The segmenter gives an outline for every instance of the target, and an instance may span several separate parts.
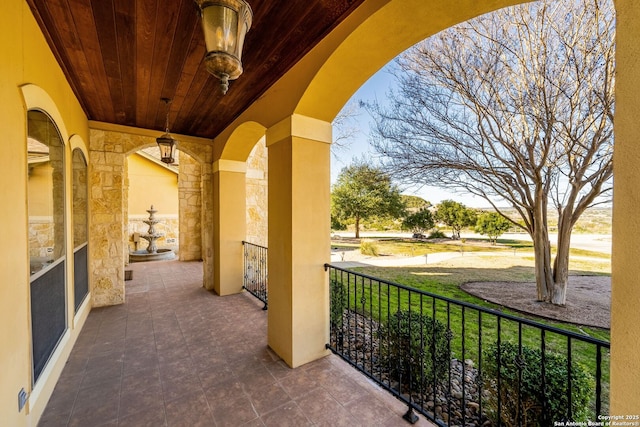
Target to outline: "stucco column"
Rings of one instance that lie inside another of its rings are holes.
[[[268,344],[290,367],[296,367],[324,356],[328,353],[325,348],[328,338],[328,285],[324,264],[330,260],[330,157],[331,123],[299,115],[293,115],[267,130],[268,164],[269,177],[268,184],[268,272],[269,276],[268,295]]]
[[[638,258],[640,239],[640,228],[637,221],[640,204],[640,144],[638,138],[640,134],[640,100],[638,83],[640,79],[640,28],[640,9],[634,0],[617,0],[616,57],[616,106],[614,126],[615,135],[614,154],[615,179],[614,184],[612,264],[611,346],[610,415],[637,415],[640,410],[638,398],[640,391],[640,293],[638,282],[640,275],[640,264]]]
[[[213,248],[214,269],[213,274],[213,289],[220,296],[242,292],[243,276],[243,253],[242,242],[245,238],[246,234],[246,166],[245,162],[220,159],[213,164],[213,189],[214,193],[213,216],[214,225]]]

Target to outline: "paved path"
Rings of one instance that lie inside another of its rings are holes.
[[[376,257],[370,256],[362,256],[358,250],[341,252],[337,251],[331,253],[331,264],[338,267],[347,268],[370,266],[390,267],[407,266],[416,266],[441,262],[446,260],[463,256],[460,252],[443,252],[411,257],[381,256]]]
[[[468,257],[473,256],[477,257],[484,256],[490,256],[494,257],[499,256],[533,256],[533,251],[514,251],[510,249],[505,249],[504,251],[468,252],[441,252],[411,257],[393,256],[377,256],[379,257],[361,255],[358,250],[346,251],[332,251],[331,256],[331,264],[338,267],[345,268],[365,267],[369,266],[388,267],[398,267],[421,266],[438,263],[444,261],[464,256]],[[585,256],[572,256],[571,259],[578,259],[602,261],[604,258],[596,258]]]
[[[571,244],[572,248],[589,250],[606,253],[611,253],[612,234],[587,234],[573,233],[571,239]],[[412,233],[402,232],[361,232],[361,237],[395,237],[410,238]],[[523,232],[521,233],[507,233],[500,236],[500,239],[518,240],[531,242],[530,236]],[[464,238],[486,239],[486,236],[482,236],[476,233],[464,233],[460,236]],[[347,238],[353,238],[353,232],[338,232],[333,235]],[[550,233],[549,237],[552,244],[555,244],[557,240],[557,233]]]

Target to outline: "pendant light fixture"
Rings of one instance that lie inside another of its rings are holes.
[[[201,19],[207,53],[205,59],[207,71],[220,80],[221,93],[226,94],[229,86],[229,80],[236,80],[243,72],[241,57],[245,36],[251,26],[253,13],[248,3],[243,0],[194,0],[198,7]]]
[[[170,164],[174,163],[175,159],[175,152],[177,145],[177,141],[170,135],[169,130],[169,107],[171,100],[167,98],[160,98],[165,103],[167,112],[166,110],[165,134],[156,139],[156,141],[160,150],[161,161],[165,163]]]

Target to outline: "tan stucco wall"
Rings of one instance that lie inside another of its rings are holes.
[[[161,215],[177,215],[179,210],[178,207],[178,174],[136,153],[127,156],[129,185],[128,188],[128,211],[129,215],[149,215],[145,212],[152,205]]]
[[[31,215],[40,216],[47,216],[52,217],[53,213],[53,204],[44,202],[51,198],[51,189],[53,185],[52,180],[52,168],[49,162],[30,165],[28,176],[28,197],[29,211]]]
[[[3,175],[0,196],[4,202],[0,204],[0,234],[6,242],[12,242],[0,248],[0,362],[3,371],[0,377],[0,412],[3,424],[17,427],[35,425],[45,405],[82,323],[81,318],[73,319],[73,302],[68,300],[68,319],[69,329],[35,388],[31,386],[29,290],[29,261],[28,254],[26,117],[28,108],[42,108],[53,117],[59,127],[65,143],[66,198],[67,224],[71,224],[71,155],[69,139],[72,134],[78,135],[79,140],[88,141],[87,119],[48,47],[25,1],[21,0],[4,0],[0,7],[0,90],[0,127],[3,131]],[[30,394],[28,405],[18,412],[18,392],[23,388]],[[70,232],[66,235],[67,254],[70,258],[73,243]],[[73,295],[70,282],[67,294]],[[22,85],[35,85],[22,90]]]

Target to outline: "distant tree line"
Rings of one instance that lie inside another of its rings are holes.
[[[346,230],[348,222],[354,224],[356,238],[360,238],[360,230],[363,222],[375,218],[384,218],[401,220],[401,228],[412,232],[414,237],[426,238],[425,234],[440,224],[452,229],[451,239],[459,239],[462,229],[475,226],[475,232],[488,236],[491,242],[495,243],[498,237],[510,228],[512,223],[496,212],[485,212],[469,208],[461,203],[451,200],[445,200],[434,207],[427,201],[415,196],[403,196],[397,186],[393,185],[388,174],[381,169],[360,161],[343,168],[332,190],[331,224],[333,230]]]

